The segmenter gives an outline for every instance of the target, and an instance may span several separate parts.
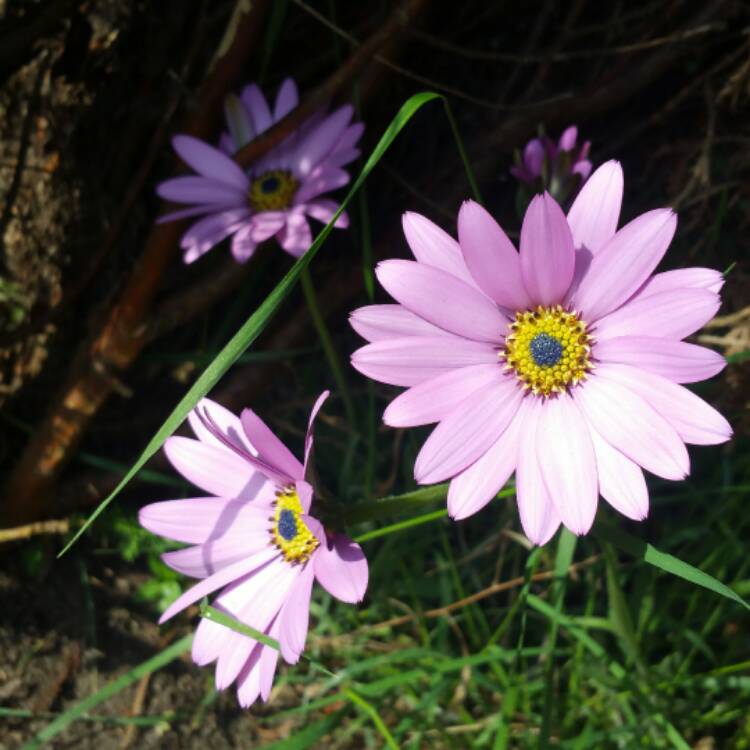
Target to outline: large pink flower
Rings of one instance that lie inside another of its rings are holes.
[[[425,484],[451,479],[447,505],[454,519],[469,516],[491,500],[514,472],[522,527],[531,540],[541,545],[552,537],[561,522],[578,535],[589,531],[600,495],[628,518],[644,519],[648,511],[648,494],[642,468],[667,479],[684,479],[690,468],[685,444],[716,444],[728,440],[732,429],[720,414],[682,385],[712,377],[725,366],[723,358],[713,351],[682,341],[717,313],[722,275],[709,269],[691,268],[652,275],[676,231],[676,216],[669,208],[646,212],[617,231],[624,179],[618,162],[603,164],[584,186],[566,217],[549,194],[537,196],[528,207],[520,232],[520,254],[493,218],[477,203],[466,201],[458,214],[458,242],[420,215],[406,214],[402,225],[416,261],[388,260],[377,266],[378,280],[399,304],[368,306],[352,313],[352,326],[371,343],[355,352],[351,361],[360,372],[383,382],[409,388],[389,405],[383,419],[397,428],[438,423],[419,453],[414,470],[417,481]]]
[[[227,237],[232,236],[231,251],[236,261],[243,263],[251,257],[259,243],[274,236],[284,250],[297,257],[308,249],[313,239],[308,217],[328,224],[339,205],[323,195],[349,183],[350,176],[342,167],[360,155],[356,145],[363,131],[362,123],[350,124],[354,109],[348,104],[327,115],[321,112],[308,120],[278,146],[273,148],[246,171],[229,157],[287,115],[299,102],[294,80],[286,79],[280,88],[272,111],[259,88],[255,84],[246,86],[239,96],[228,97],[225,109],[229,132],[222,134],[219,149],[190,136],[180,135],[172,139],[176,153],[199,175],[173,178],[161,183],[156,191],[164,199],[193,206],[162,216],[160,222],[193,216],[202,216],[182,237],[185,263],[191,263]],[[348,227],[348,217],[343,213],[334,225],[339,228]]]
[[[354,603],[363,598],[368,582],[368,564],[359,546],[343,534],[328,532],[309,514],[314,490],[304,479],[312,446],[312,423],[328,392],[319,397],[312,411],[305,440],[304,463],[300,463],[254,412],[246,408],[239,417],[205,398],[188,418],[198,440],[172,436],[165,445],[166,454],[177,471],[210,496],[160,502],[142,508],[139,522],[153,533],[193,546],[163,554],[164,563],[181,573],[203,580],[180,596],[161,617],[160,623],[221,588],[213,606],[280,642],[282,656],[289,663],[296,663],[304,648],[308,628],[311,591],[315,579],[334,596],[345,602]],[[192,649],[193,660],[201,666],[216,661],[216,687],[223,690],[236,680],[240,705],[249,706],[259,697],[268,699],[279,655],[275,649],[204,618],[197,628]]]

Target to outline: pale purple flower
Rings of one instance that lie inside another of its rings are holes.
[[[231,237],[231,252],[238,262],[245,263],[260,243],[274,236],[282,248],[295,257],[302,256],[313,240],[308,217],[324,223],[331,221],[339,205],[323,195],[349,183],[350,176],[342,167],[357,158],[359,151],[356,146],[365,127],[360,123],[351,123],[353,107],[346,105],[327,115],[321,112],[311,117],[279,145],[273,148],[245,171],[229,157],[287,115],[299,102],[294,80],[286,79],[280,87],[272,110],[256,84],[246,86],[239,96],[229,95],[225,107],[228,131],[222,135],[218,149],[192,136],[177,135],[172,142],[176,152],[198,175],[168,179],[156,188],[161,198],[192,206],[160,217],[161,222],[187,217],[201,216],[182,237],[185,263],[191,263],[227,237]],[[343,212],[334,225],[339,228],[348,227],[348,216]]]
[[[682,340],[712,319],[720,304],[721,273],[694,267],[651,275],[667,250],[676,228],[676,215],[669,209],[649,211],[617,230],[624,182],[620,164],[612,161],[600,166],[583,188],[566,216],[548,193],[535,197],[527,210],[520,233],[520,254],[494,219],[477,202],[464,202],[458,217],[458,242],[421,215],[406,213],[403,231],[417,261],[389,260],[378,264],[377,279],[399,304],[372,305],[353,312],[351,324],[370,344],[353,353],[352,364],[363,374],[385,383],[409,387],[387,407],[383,421],[396,428],[438,423],[418,455],[413,473],[420,484],[451,480],[447,506],[454,519],[466,518],[488,503],[515,472],[517,499],[523,529],[532,542],[544,544],[562,523],[578,535],[588,532],[594,519],[599,494],[626,517],[640,520],[647,516],[649,499],[642,469],[670,480],[684,479],[690,469],[686,444],[719,444],[731,437],[730,424],[715,410],[682,385],[712,377],[726,365],[721,355]]]
[[[283,658],[289,663],[296,663],[304,649],[309,620],[309,608],[313,581],[317,580],[330,594],[345,602],[354,603],[362,600],[368,583],[368,564],[359,546],[345,535],[327,531],[310,513],[314,490],[305,479],[312,448],[312,423],[328,392],[323,393],[313,408],[305,437],[304,463],[300,463],[254,412],[246,408],[239,418],[213,401],[204,398],[187,418],[198,440],[174,436],[165,443],[165,452],[177,471],[207,494],[203,497],[157,502],[140,510],[140,523],[154,533],[192,546],[163,554],[164,563],[183,574],[203,580],[180,596],[162,615],[160,623],[214,592],[221,590],[212,606],[279,641]],[[216,661],[216,687],[221,690],[236,681],[239,703],[247,708],[259,697],[267,701],[277,665],[278,651],[213,621],[201,619],[192,646],[192,659],[201,666]]]
[[[578,130],[574,124],[565,130],[557,143],[546,136],[532,139],[525,146],[522,157],[517,157],[519,163],[510,168],[510,172],[525,186],[539,192],[547,189],[555,199],[562,203],[574,194],[575,190],[588,179],[592,169],[592,163],[588,158],[591,142],[585,141],[581,146],[577,146]]]

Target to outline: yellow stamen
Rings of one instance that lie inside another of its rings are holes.
[[[253,180],[250,187],[248,198],[251,207],[257,211],[263,211],[282,210],[290,206],[299,186],[299,182],[289,171],[281,170],[273,170],[264,173]]]
[[[552,307],[539,307],[531,311],[517,312],[514,320],[510,325],[500,357],[505,361],[505,371],[514,371],[524,389],[543,397],[549,397],[576,385],[585,379],[587,374],[593,367],[590,358],[592,340],[585,324],[575,312],[569,312],[559,305]]]
[[[319,545],[319,541],[301,519],[303,509],[296,489],[292,486],[288,486],[277,492],[271,533],[272,541],[280,550],[287,561],[294,564],[301,564],[306,562]]]

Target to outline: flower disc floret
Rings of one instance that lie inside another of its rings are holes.
[[[534,310],[517,312],[514,319],[509,325],[509,331],[505,339],[505,346],[500,355],[505,361],[507,371],[513,371],[525,389],[543,397],[562,392],[584,380],[591,369],[591,338],[587,332],[586,323],[574,312],[566,311],[560,304],[552,307],[539,306]]]
[[[302,564],[307,562],[320,543],[301,518],[303,510],[297,491],[292,485],[284,488],[277,493],[274,505],[273,525],[270,532],[273,543],[278,547],[286,561],[293,564]]]
[[[271,170],[260,175],[252,181],[249,192],[248,199],[251,207],[256,211],[276,211],[288,208],[292,203],[299,186],[299,182],[290,171],[282,170]]]

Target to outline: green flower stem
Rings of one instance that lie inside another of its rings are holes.
[[[330,334],[319,306],[317,296],[309,270],[306,266],[300,273],[300,281],[307,305],[335,382],[343,400],[349,426],[353,432],[356,428],[356,413],[350,391]]]

